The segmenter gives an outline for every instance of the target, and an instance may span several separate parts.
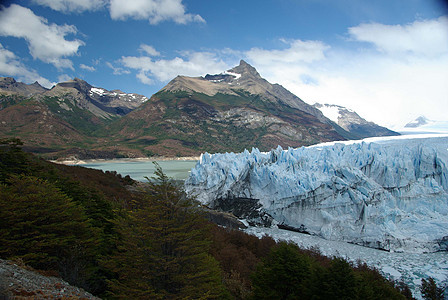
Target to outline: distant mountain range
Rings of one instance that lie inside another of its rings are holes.
[[[280,85],[268,83],[254,68],[242,60],[237,67],[220,74],[197,77],[177,76],[150,99],[142,95],[125,93],[118,90],[109,91],[89,84],[79,78],[58,84],[48,91],[37,83],[28,85],[16,81],[12,78],[0,78],[0,138],[19,137],[25,142],[25,149],[39,153],[48,158],[98,158],[155,156],[184,156],[197,155],[203,152],[217,152],[240,151],[257,147],[261,150],[270,150],[278,145],[295,147],[329,141],[380,135],[391,135],[395,133],[358,117],[344,118],[343,122],[331,120],[316,107],[309,105]]]

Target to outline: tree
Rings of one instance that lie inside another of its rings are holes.
[[[433,300],[443,300],[444,298],[444,289],[440,287],[438,287],[433,278],[429,276],[428,280],[422,279],[422,285],[420,289],[421,292],[424,299]]]
[[[332,261],[330,266],[324,275],[324,279],[321,290],[323,293],[322,299],[357,299],[357,292],[356,288],[357,282],[355,278],[355,274],[350,264],[345,260],[341,258],[336,257]]]
[[[23,144],[19,139],[14,138],[10,139],[0,139],[0,183],[2,183],[9,177],[9,173],[15,173],[19,174],[23,172],[27,168],[26,157],[26,153],[22,152],[21,147]]]
[[[278,246],[274,247],[270,253],[257,268],[252,278],[253,292],[253,299],[302,299],[308,292],[307,283],[310,277],[310,271],[311,261],[309,257],[300,252],[297,246],[291,243],[282,242]]]
[[[97,232],[91,225],[82,208],[76,204],[51,183],[32,176],[12,176],[5,182],[8,184],[0,184],[0,257],[5,258],[20,258],[34,268],[59,271],[70,283],[84,286],[88,270],[87,265],[94,255],[95,243]]]
[[[145,197],[143,207],[132,210],[119,223],[119,232],[123,241],[118,246],[118,253],[111,258],[106,264],[111,270],[117,274],[117,279],[109,281],[113,296],[120,298],[149,299],[209,299],[220,298],[226,294],[221,278],[221,272],[217,261],[209,254],[210,240],[206,221],[198,212],[192,204],[192,200],[186,197],[184,193],[172,183],[157,164],[154,180],[149,182],[149,188]]]

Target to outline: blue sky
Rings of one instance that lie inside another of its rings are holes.
[[[46,87],[76,77],[82,78],[94,86],[142,94],[149,97],[178,75],[198,76],[222,72],[236,66],[241,58],[254,66],[264,78],[273,83],[279,83],[310,104],[317,102],[343,105],[354,110],[367,119],[394,128],[414,119],[422,114],[431,119],[448,120],[448,11],[445,2],[434,0],[265,0],[259,1],[138,0],[18,0],[2,2],[0,13],[0,76],[10,76],[27,83],[38,81]]]

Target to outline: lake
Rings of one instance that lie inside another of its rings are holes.
[[[139,181],[146,181],[145,177],[150,177],[154,176],[155,166],[153,161],[137,161],[116,159],[112,161],[100,161],[90,162],[83,164],[79,164],[79,166],[107,171],[115,171],[123,176],[129,175],[133,179]],[[155,161],[159,164],[163,171],[167,176],[177,180],[184,180],[188,177],[191,170],[196,164],[197,160],[164,160],[162,161]]]

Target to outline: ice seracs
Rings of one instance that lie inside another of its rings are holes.
[[[338,240],[390,251],[430,252],[448,250],[448,135],[431,138],[384,139],[374,142],[362,142],[349,144],[335,143],[328,145],[284,150],[280,147],[267,153],[262,153],[256,149],[242,153],[204,154],[185,183],[186,191],[205,204],[215,208],[227,210],[247,219],[249,223],[261,225],[284,224],[327,239]]]

